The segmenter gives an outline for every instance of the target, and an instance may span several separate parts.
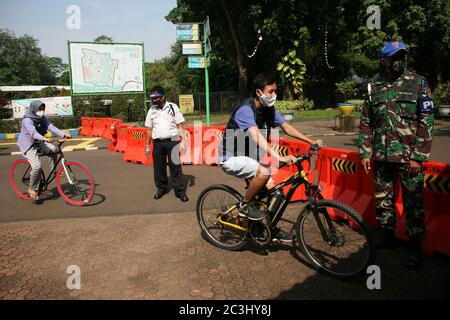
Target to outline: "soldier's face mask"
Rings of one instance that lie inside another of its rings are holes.
[[[380,60],[380,65],[384,68],[386,72],[391,72],[398,75],[404,71],[406,67],[406,52],[402,50],[390,57],[386,57]]]

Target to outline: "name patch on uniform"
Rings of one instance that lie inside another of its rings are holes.
[[[432,99],[427,97],[428,98],[421,98],[419,101],[420,110],[423,112],[425,111],[429,111],[433,110],[433,103]]]

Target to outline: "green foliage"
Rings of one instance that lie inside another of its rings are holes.
[[[347,102],[353,104],[355,109],[355,111],[361,111],[362,107],[364,103],[364,100],[358,99],[354,99],[352,100],[347,100]]]
[[[31,85],[56,84],[57,78],[67,65],[63,64],[60,58],[49,58],[42,54],[36,39],[28,35],[16,37],[12,31],[5,29],[0,29],[0,85]]]
[[[300,100],[277,101],[275,107],[277,111],[281,112],[285,112],[294,111],[292,112],[301,111],[305,111],[309,110],[314,109],[314,102],[305,98]]]
[[[336,88],[336,90],[343,98],[346,101],[357,96],[357,86],[356,82],[352,81],[345,80],[335,84]]]
[[[438,85],[434,91],[433,90],[432,95],[433,101],[435,106],[444,105],[442,104],[449,105],[450,105],[450,82],[449,82],[442,84]]]
[[[110,37],[105,35],[101,35],[97,37],[94,40],[94,42],[102,42],[109,43],[113,42],[113,39]]]
[[[299,42],[300,41],[296,40],[292,42],[294,48],[290,50],[288,54],[283,57],[277,66],[277,71],[279,71],[282,79],[287,85],[288,90],[287,98],[298,98],[303,96],[303,85],[305,77],[306,69],[306,65],[300,58],[298,54],[297,49],[299,46]]]

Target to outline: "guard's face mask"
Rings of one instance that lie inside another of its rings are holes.
[[[42,118],[44,115],[44,111],[42,110],[38,111],[36,113],[37,116]]]

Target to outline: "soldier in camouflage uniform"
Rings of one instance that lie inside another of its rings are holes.
[[[368,98],[363,107],[361,116],[360,127],[359,144],[361,163],[366,171],[370,170],[370,158],[374,159],[375,192],[377,221],[383,235],[378,243],[380,247],[394,247],[396,216],[394,205],[394,183],[398,176],[401,182],[404,211],[406,216],[406,227],[412,246],[407,258],[407,266],[412,269],[419,267],[421,259],[420,250],[420,243],[424,236],[424,208],[422,195],[423,183],[422,162],[428,160],[431,147],[433,126],[434,120],[432,110],[431,92],[427,80],[423,77],[407,70],[406,66],[407,52],[406,46],[401,42],[389,42],[382,49],[380,64],[380,73],[376,79],[368,84]]]

